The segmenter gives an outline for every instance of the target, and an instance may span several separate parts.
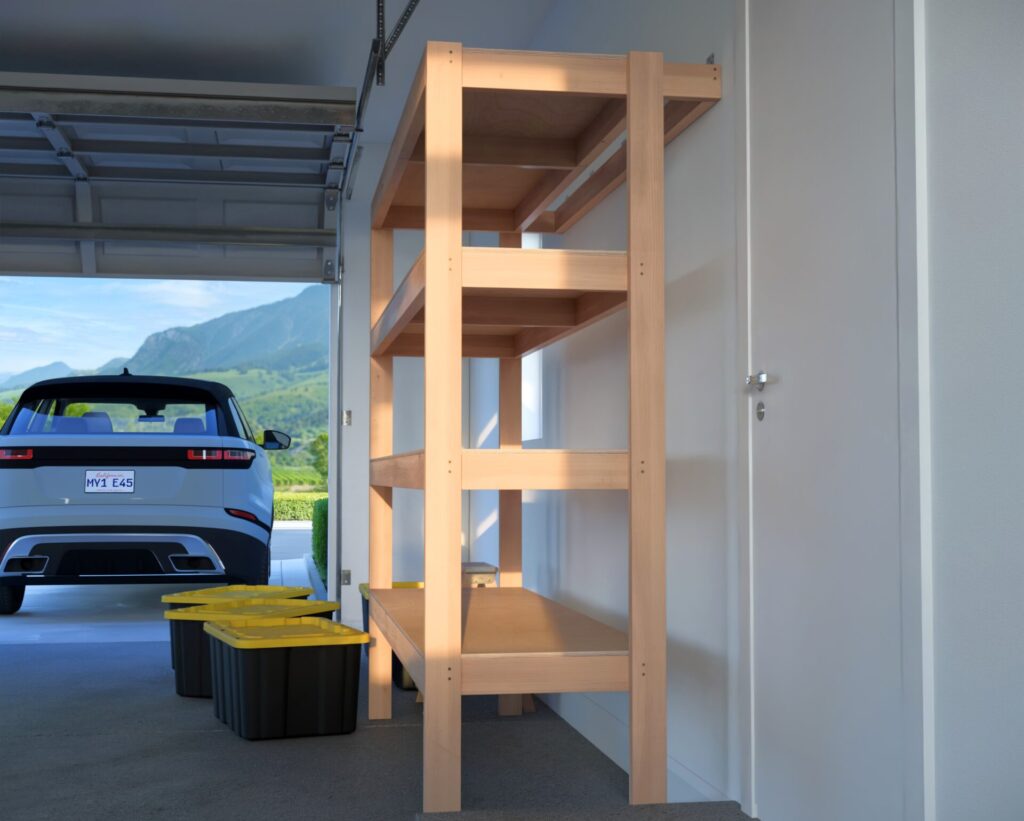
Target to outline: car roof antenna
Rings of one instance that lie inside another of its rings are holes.
[[[123,368],[122,376],[130,376],[133,374],[130,374],[129,369],[126,367]]]

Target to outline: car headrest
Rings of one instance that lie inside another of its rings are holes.
[[[177,435],[188,435],[205,434],[206,430],[204,420],[199,418],[186,418],[178,418],[174,423],[173,433]]]
[[[113,433],[113,426],[109,414],[105,412],[92,411],[84,413],[82,417],[86,423],[86,432],[93,434],[109,434]]]
[[[88,432],[87,422],[84,418],[78,417],[73,417],[55,416],[52,421],[51,428],[51,432],[57,434],[83,434]]]

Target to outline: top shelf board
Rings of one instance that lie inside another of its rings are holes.
[[[623,56],[589,55],[463,49],[463,226],[465,230],[564,232],[625,180],[625,146],[606,156],[626,131],[627,58]],[[373,223],[376,228],[423,228],[425,161],[424,138],[425,70],[421,62],[373,201]],[[666,63],[662,82],[665,101],[665,142],[670,142],[721,98],[721,71],[717,65]],[[596,165],[594,172],[581,185],[573,186]]]

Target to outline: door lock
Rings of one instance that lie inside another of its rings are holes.
[[[762,371],[755,374],[751,374],[747,376],[745,381],[747,386],[754,387],[759,391],[763,391],[765,386],[776,382],[777,379]]]

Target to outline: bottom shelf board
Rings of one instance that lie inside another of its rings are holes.
[[[474,588],[462,590],[462,693],[467,694],[494,694],[548,692],[616,691],[629,689],[629,654],[626,634],[547,598],[521,588]],[[424,682],[424,591],[420,589],[371,589],[371,616],[421,689]]]

